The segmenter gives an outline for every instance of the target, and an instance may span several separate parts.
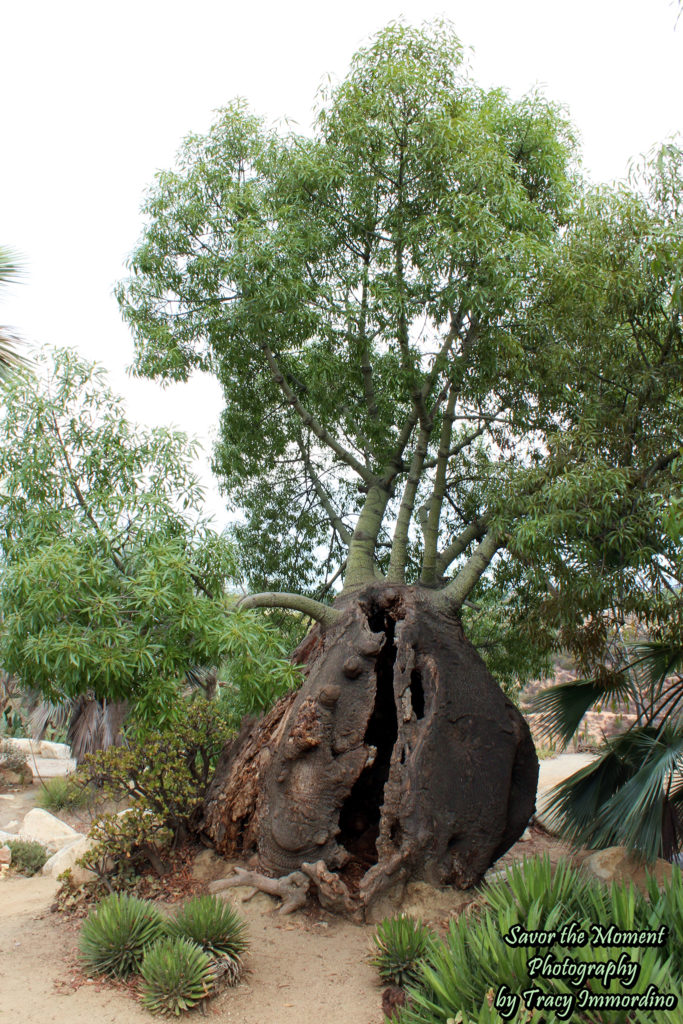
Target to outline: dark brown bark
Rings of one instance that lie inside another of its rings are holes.
[[[476,884],[486,871],[521,835],[535,809],[538,764],[528,727],[516,707],[506,698],[463,633],[459,619],[434,606],[430,591],[419,587],[373,585],[339,600],[340,619],[325,630],[316,625],[294,656],[307,667],[303,688],[279,702],[261,722],[246,726],[222,758],[205,800],[203,827],[221,853],[241,856],[257,850],[260,870],[277,877],[321,861],[346,884],[363,912],[386,890],[400,888],[410,877],[465,888]]]

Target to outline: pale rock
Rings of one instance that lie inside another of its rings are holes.
[[[41,742],[27,738],[5,737],[2,742],[11,746],[15,749],[27,755],[35,754],[40,755]]]
[[[0,865],[4,865],[8,866],[11,864],[12,856],[11,850],[8,846],[4,845],[0,847]]]
[[[71,748],[66,744],[43,741],[40,744],[40,755],[45,758],[54,759],[71,759]]]
[[[595,852],[583,862],[584,869],[602,881],[609,883],[613,881],[620,883],[632,882],[645,893],[646,889],[646,871],[654,875],[660,887],[671,879],[673,865],[669,862],[659,858],[653,865],[647,865],[624,847],[616,846]]]
[[[47,848],[50,852],[54,852],[75,841],[82,838],[82,834],[78,832],[47,811],[34,807],[25,817],[19,834],[19,838],[37,841]]]
[[[6,844],[7,842],[16,840],[19,836],[15,833],[12,833],[5,831],[0,830],[0,844]]]
[[[78,840],[64,847],[48,859],[42,869],[42,874],[55,878],[66,870],[70,870],[73,883],[79,886],[97,877],[94,872],[82,867],[77,866],[76,862],[87,853],[93,844],[93,840],[86,836],[81,836]]]
[[[218,855],[213,849],[205,848],[197,854],[194,860],[192,871],[192,876],[196,881],[209,882],[226,877],[231,869],[230,864],[223,858]]]

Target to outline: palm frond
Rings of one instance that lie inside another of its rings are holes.
[[[18,347],[24,344],[6,328],[0,326],[0,379],[4,379],[11,373],[19,370],[28,368],[31,364],[31,360],[25,355],[18,351]]]
[[[669,642],[643,641],[633,645],[629,648],[636,655],[636,659],[643,664],[651,681],[656,682],[662,681],[672,674],[683,669],[683,646]]]
[[[631,683],[627,676],[619,674],[605,680],[579,679],[543,690],[532,701],[531,710],[543,716],[539,728],[541,735],[556,737],[564,747],[577,731],[584,716],[591,708],[603,702],[608,698],[626,698],[631,696]]]
[[[652,726],[633,728],[610,742],[600,758],[554,788],[547,809],[548,817],[564,837],[582,845],[599,848],[622,844],[651,861],[663,856],[669,860],[680,847],[681,837],[680,809],[683,804],[683,720],[658,729]]]
[[[14,372],[30,367],[32,361],[20,351],[24,343],[6,327],[0,326],[0,380],[5,379]],[[21,277],[21,262],[13,252],[5,247],[0,247],[0,290],[9,283]]]
[[[564,837],[579,845],[588,846],[593,845],[596,821],[602,807],[628,780],[632,774],[627,765],[610,746],[600,757],[553,788],[544,813],[550,824]]]

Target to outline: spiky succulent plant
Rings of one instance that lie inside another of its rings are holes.
[[[96,973],[106,973],[123,978],[139,969],[147,949],[165,933],[165,920],[153,904],[133,896],[115,893],[105,898],[89,916],[82,928],[80,939],[80,956],[87,970]]]
[[[232,907],[221,899],[212,895],[202,895],[191,899],[180,908],[167,925],[169,935],[185,937],[193,941],[212,957],[219,958],[229,957],[240,964],[242,954],[247,948],[244,923]]]
[[[416,985],[420,981],[422,964],[429,959],[435,939],[434,934],[420,921],[405,915],[384,919],[378,926],[373,939],[376,950],[369,961],[376,967],[383,982],[399,986]]]
[[[212,993],[215,983],[214,972],[210,958],[197,944],[186,938],[168,936],[161,939],[148,949],[141,967],[143,980],[141,991],[143,1005],[152,1013],[171,1013],[177,1015],[193,1007]]]

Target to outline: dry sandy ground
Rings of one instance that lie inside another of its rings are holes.
[[[332,1024],[380,1024],[381,991],[374,971],[365,960],[372,929],[329,918],[316,919],[306,915],[280,919],[272,916],[273,901],[260,895],[239,908],[248,921],[251,949],[246,980],[238,987],[227,991],[207,1005],[207,1017],[236,1024],[313,1024],[323,1020]],[[45,1024],[52,1022],[75,1024],[150,1024],[151,1018],[129,994],[101,982],[84,982],[74,963],[79,923],[49,911],[57,885],[50,879],[12,877],[0,883],[0,1021]]]
[[[231,1024],[370,1024],[382,1024],[381,988],[374,970],[367,962],[374,927],[355,925],[315,909],[283,918],[274,913],[275,901],[262,894],[243,904],[238,896],[244,890],[233,890],[235,904],[248,922],[250,945],[247,976],[240,986],[228,990],[206,1006],[206,1017]],[[11,875],[0,882],[0,1022],[28,1024],[136,1024],[153,1020],[126,990],[101,981],[87,981],[77,968],[76,951],[80,922],[51,910],[57,883],[41,876],[30,879]],[[441,930],[474,896],[454,890],[437,891],[418,882],[411,886],[403,909]],[[554,861],[572,851],[547,834],[532,831],[528,840],[519,843],[496,865],[497,869],[531,854],[547,851]],[[11,815],[21,818],[35,800],[35,788],[0,801],[0,825]],[[550,764],[543,761],[542,770],[549,771]],[[197,1010],[190,1016],[199,1021]],[[563,763],[562,775],[569,774]]]

